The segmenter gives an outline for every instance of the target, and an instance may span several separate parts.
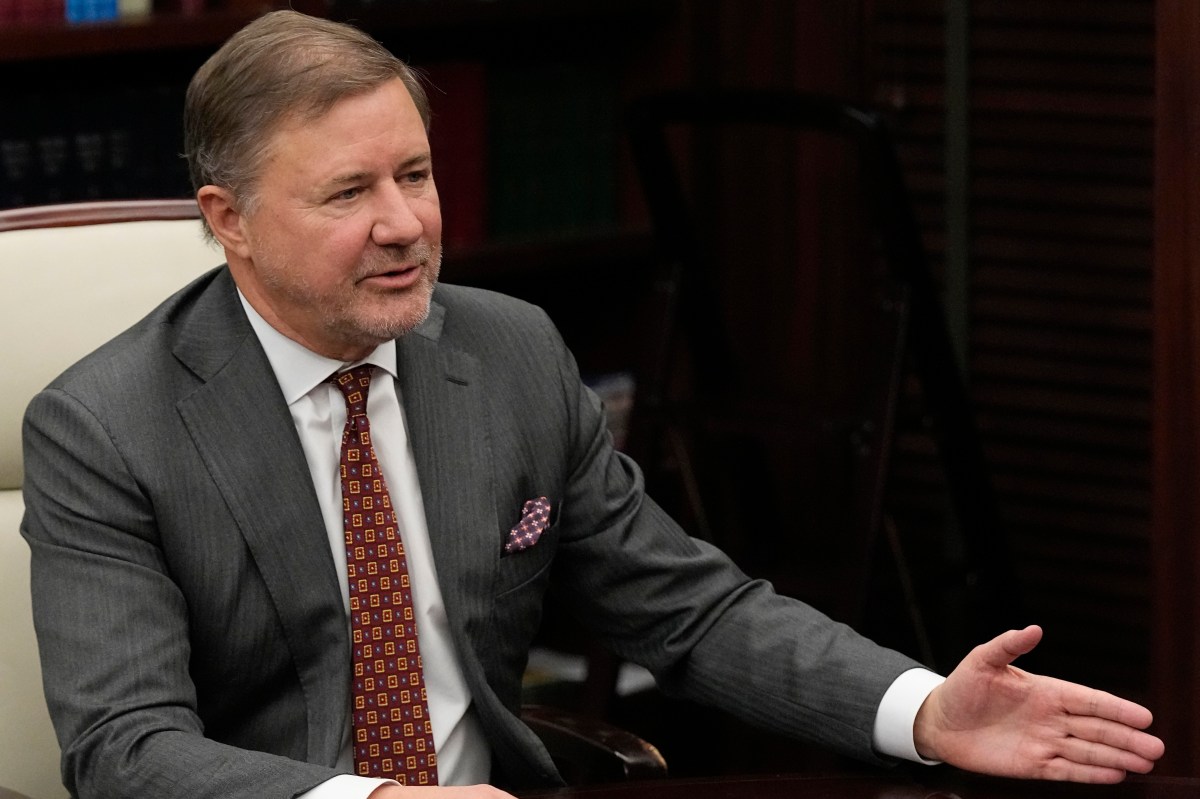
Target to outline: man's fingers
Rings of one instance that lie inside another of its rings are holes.
[[[1106,747],[1116,751],[1128,752],[1141,760],[1151,764],[1163,755],[1166,747],[1161,739],[1118,722],[1094,717],[1074,717],[1069,720],[1066,729],[1069,739]],[[1141,771],[1130,766],[1122,766],[1131,770]]]
[[[1164,750],[1162,740],[1113,721],[1092,717],[1075,717],[1068,720],[1066,726],[1057,732],[1046,730],[1043,736],[1035,735],[1026,751],[1031,761],[1044,763],[1029,776],[1048,779],[1100,783],[1117,782],[1128,773],[1149,773]]]
[[[1039,779],[1095,784],[1113,784],[1121,782],[1126,778],[1127,772],[1117,769],[1099,767],[1080,764],[1069,760],[1060,758],[1048,763],[1042,774],[1036,775]]]
[[[1051,766],[1058,762],[1068,762],[1084,767],[1123,772],[1146,773],[1153,769],[1154,760],[1140,755],[1133,751],[1094,741],[1071,737],[1064,739],[1057,744],[1058,756],[1050,761]]]
[[[1069,683],[1063,683],[1061,700],[1066,711],[1077,717],[1092,717],[1111,720],[1140,730],[1149,727],[1153,720],[1153,714],[1145,707],[1105,692]]]

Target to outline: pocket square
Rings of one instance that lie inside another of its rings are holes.
[[[504,548],[505,554],[512,554],[528,548],[536,544],[549,522],[551,506],[548,497],[539,497],[535,499],[527,500],[524,504],[520,521],[509,532]]]

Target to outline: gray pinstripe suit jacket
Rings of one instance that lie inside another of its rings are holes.
[[[135,326],[67,371],[31,402],[25,423],[26,515],[22,530],[32,549],[35,617],[48,697],[63,751],[64,782],[83,797],[289,797],[331,777],[348,704],[349,664],[346,618],[300,442],[265,356],[240,307],[229,272],[221,267],[190,284]],[[549,588],[622,656],[649,667],[665,688],[717,705],[759,723],[869,758],[871,722],[883,690],[913,661],[883,649],[742,574],[719,552],[686,536],[643,492],[639,469],[611,448],[599,402],[581,386],[573,361],[545,314],[525,303],[483,291],[442,285],[428,321],[398,342],[398,371],[439,575],[456,648],[504,783],[512,785],[552,785],[559,779],[544,749],[517,716],[522,670]],[[557,509],[553,524],[534,548],[502,557],[503,538],[528,498],[545,495]]]

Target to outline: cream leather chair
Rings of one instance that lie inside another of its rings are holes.
[[[92,203],[0,211],[0,340],[5,341],[0,380],[0,786],[40,799],[66,797],[59,775],[59,751],[45,706],[29,600],[29,549],[18,532],[23,510],[20,490],[23,472],[20,433],[22,415],[30,398],[66,367],[130,325],[195,276],[224,261],[221,252],[202,238],[198,209],[191,200]]]

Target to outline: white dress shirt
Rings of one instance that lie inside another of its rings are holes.
[[[372,438],[398,520],[410,570],[421,653],[441,785],[467,785],[487,782],[490,774],[490,752],[455,655],[431,549],[418,478],[397,383],[395,341],[385,343],[359,362],[348,363],[320,356],[278,332],[256,312],[239,292],[242,304],[272,366],[299,435],[322,513],[349,623],[349,599],[339,467],[341,437],[347,415],[342,392],[326,380],[332,374],[366,362],[376,366],[368,396],[368,414],[374,434]],[[873,743],[878,754],[916,762],[929,763],[917,754],[912,731],[917,711],[930,692],[945,679],[923,669],[914,669],[900,675],[884,695],[873,726]],[[299,799],[362,799],[386,781],[343,774],[317,786]],[[347,721],[338,767],[352,773],[351,729]]]
[[[387,485],[405,549],[411,582],[420,650],[441,786],[487,783],[490,775],[490,752],[456,656],[436,572],[416,468],[397,385],[395,341],[385,343],[360,362],[348,363],[320,356],[276,331],[241,297],[243,306],[270,362],[294,422],[309,467],[337,573],[349,626],[349,598],[339,466],[341,438],[346,418],[345,400],[339,389],[327,381],[332,374],[366,362],[376,366],[368,396],[367,412],[373,432],[372,440]],[[337,776],[301,796],[305,799],[359,799],[386,781],[349,775]],[[350,721],[344,730],[338,768],[353,772]]]

